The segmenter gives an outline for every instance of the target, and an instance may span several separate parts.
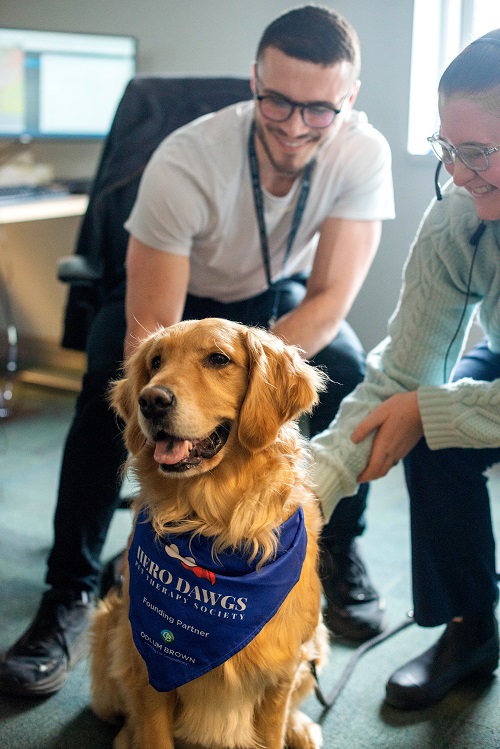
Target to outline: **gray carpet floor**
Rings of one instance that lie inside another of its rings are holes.
[[[52,521],[62,448],[73,409],[74,395],[28,385],[16,386],[13,416],[0,422],[0,654],[6,650],[29,624],[44,589],[45,564],[52,540]],[[362,656],[332,708],[325,712],[314,695],[304,704],[307,713],[322,724],[325,748],[332,749],[500,749],[500,680],[496,677],[466,681],[438,705],[421,711],[401,712],[383,705],[385,682],[394,669],[430,645],[437,637],[441,629],[424,630],[412,625]],[[89,677],[86,661],[80,663],[60,692],[42,701],[0,696],[0,749],[111,749],[116,729],[99,721],[89,709]],[[410,608],[408,502],[400,466],[372,486],[367,529],[361,541],[363,553],[373,579],[385,599],[390,627],[400,624]],[[339,640],[332,640],[329,665],[321,675],[322,690],[327,694],[338,682],[356,650]],[[123,547],[131,524],[128,511],[117,511],[103,554],[108,559]],[[495,528],[500,532],[500,472],[491,475]]]

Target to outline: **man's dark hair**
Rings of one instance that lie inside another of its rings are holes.
[[[463,95],[469,98],[488,98],[489,93],[493,94],[492,103],[492,108],[498,110],[498,93],[500,89],[500,29],[495,29],[469,44],[448,66],[442,75],[439,84],[439,93],[444,96]]]
[[[278,17],[268,25],[263,34],[257,50],[257,62],[267,47],[277,48],[286,55],[325,66],[329,66],[345,61],[352,63],[354,79],[358,77],[361,65],[359,40],[356,31],[341,15],[325,7],[313,5],[305,5],[288,11]]]

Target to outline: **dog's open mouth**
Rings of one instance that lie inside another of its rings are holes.
[[[226,444],[230,431],[231,423],[227,421],[221,424],[210,434],[204,438],[196,439],[180,438],[162,431],[156,434],[154,458],[164,472],[177,472],[186,471],[200,465],[204,459],[213,458],[222,448]]]

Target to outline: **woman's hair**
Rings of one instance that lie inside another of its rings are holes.
[[[354,79],[359,76],[361,64],[359,39],[355,30],[342,16],[329,8],[313,5],[305,5],[288,11],[277,17],[264,31],[257,49],[257,60],[259,60],[267,47],[275,47],[288,56],[326,66],[346,61],[352,64]]]
[[[448,97],[459,95],[485,102],[492,110],[500,111],[500,29],[495,29],[480,37],[467,46],[449,65],[443,73],[439,83],[438,92],[441,96]]]

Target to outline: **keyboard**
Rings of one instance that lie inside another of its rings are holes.
[[[29,185],[25,184],[13,185],[0,185],[0,205],[25,201],[41,200],[64,197],[69,195],[70,191],[68,187],[62,183],[50,183],[41,185]]]

